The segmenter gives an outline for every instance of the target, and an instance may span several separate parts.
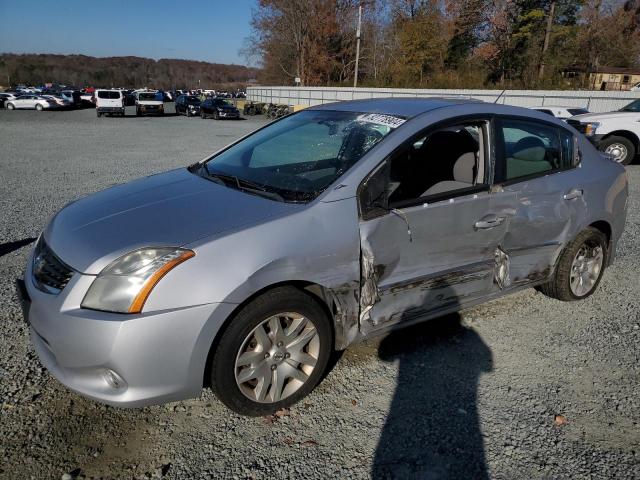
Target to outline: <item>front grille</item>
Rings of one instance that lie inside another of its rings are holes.
[[[33,271],[34,283],[39,289],[48,293],[59,293],[69,282],[73,274],[73,270],[65,264],[54,254],[41,237],[35,249],[33,263]]]
[[[569,119],[566,122],[578,131],[584,134],[586,130],[586,125],[581,123],[577,120],[573,120]]]

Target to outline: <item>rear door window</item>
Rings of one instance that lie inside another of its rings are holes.
[[[498,166],[497,181],[510,181],[544,175],[551,172],[572,167],[574,163],[574,140],[572,135],[563,129],[533,121],[523,121],[506,119],[499,122],[498,132],[498,140],[499,146],[502,151],[502,162]]]

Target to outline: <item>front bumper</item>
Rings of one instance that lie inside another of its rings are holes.
[[[164,107],[162,106],[148,105],[138,105],[138,107],[139,111],[143,114],[164,114]]]
[[[219,112],[220,117],[223,118],[239,118],[240,115],[239,112]]]
[[[137,407],[194,397],[200,394],[203,384],[205,368],[210,347],[219,328],[234,308],[234,304],[208,304],[172,310],[167,310],[131,315],[102,312],[80,308],[80,303],[95,276],[75,273],[68,285],[57,295],[48,294],[37,289],[31,281],[30,260],[24,281],[18,281],[18,293],[22,300],[24,317],[30,326],[31,340],[43,366],[65,386],[89,398],[115,406]],[[108,378],[113,372],[122,382],[116,386]]]

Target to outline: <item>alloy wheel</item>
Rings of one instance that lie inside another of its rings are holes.
[[[582,297],[591,292],[598,280],[602,270],[604,259],[604,254],[603,247],[596,242],[585,242],[580,248],[574,258],[570,274],[570,286],[572,293],[578,297]]]

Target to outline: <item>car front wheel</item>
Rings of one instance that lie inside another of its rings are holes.
[[[332,351],[332,333],[328,318],[323,309],[311,295],[291,287],[279,287],[257,298],[243,308],[233,319],[222,335],[215,349],[211,367],[211,385],[220,400],[231,409],[241,414],[253,416],[266,415],[293,404],[309,394],[321,379]]]
[[[43,106],[41,104],[37,104],[36,106],[36,110],[38,111],[42,111],[43,110]]]
[[[630,140],[621,136],[612,136],[602,140],[599,146],[600,150],[610,155],[618,162],[624,165],[630,164],[633,160],[636,154],[636,149],[634,143]]]
[[[8,103],[6,107],[9,110],[14,110],[15,108],[15,107],[12,103]]]
[[[572,242],[567,245],[559,257],[554,275],[550,281],[540,286],[540,290],[547,296],[564,301],[571,301],[584,299],[594,293],[603,275],[608,259],[608,241],[604,233],[597,229],[590,227],[579,233]]]

